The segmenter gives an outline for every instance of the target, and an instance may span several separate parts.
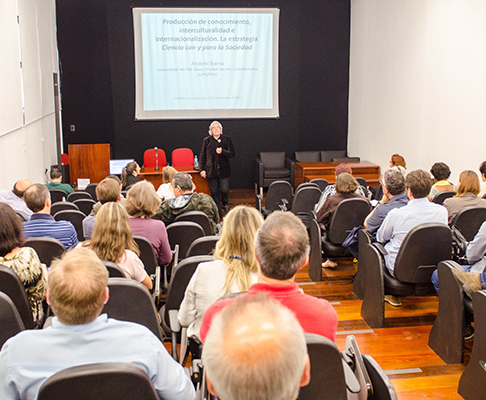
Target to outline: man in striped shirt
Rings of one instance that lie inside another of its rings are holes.
[[[55,221],[50,214],[51,204],[50,193],[46,186],[41,184],[33,184],[24,192],[24,199],[29,209],[34,213],[29,221],[24,222],[24,233],[27,238],[47,236],[60,240],[67,249],[77,244],[78,242],[76,231],[71,222],[67,221]]]

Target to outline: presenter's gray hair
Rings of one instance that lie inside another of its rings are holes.
[[[214,318],[204,344],[203,355],[203,362],[206,368],[207,376],[219,398],[227,400],[293,400],[297,399],[307,358],[307,349],[303,329],[291,311],[266,295],[242,296],[236,299],[233,304],[225,309]],[[256,317],[268,324],[269,334],[262,337],[258,329],[250,329],[247,333],[248,341],[244,343],[235,343],[233,329],[237,329],[247,321],[252,321]]]
[[[223,134],[223,129],[222,124],[218,121],[216,120],[214,121],[210,124],[209,129],[208,131],[210,135],[212,135],[211,130],[214,125],[219,125],[219,126],[221,130],[221,134]]]

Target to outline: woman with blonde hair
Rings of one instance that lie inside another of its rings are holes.
[[[461,172],[458,186],[456,196],[445,200],[443,205],[447,209],[449,222],[450,223],[452,222],[456,214],[463,208],[469,206],[477,206],[486,207],[486,199],[479,198],[477,197],[480,191],[480,184],[478,176],[474,171],[468,170]]]
[[[140,172],[140,168],[137,162],[134,161],[129,163],[123,168],[121,176],[121,181],[123,188],[123,190],[127,190],[134,184],[140,181],[140,179],[136,176],[138,176]]]
[[[152,289],[152,282],[145,270],[142,262],[138,257],[140,253],[137,245],[133,239],[128,219],[127,213],[123,207],[115,202],[108,202],[103,205],[97,214],[91,239],[82,243],[83,247],[91,248],[98,256],[102,260],[114,262],[124,271],[126,277],[143,283],[148,289]]]
[[[170,166],[165,166],[162,171],[162,179],[163,183],[159,187],[157,191],[157,195],[164,201],[174,198],[172,187],[172,181],[174,176],[177,172],[177,170]]]
[[[263,222],[263,217],[256,209],[245,206],[237,206],[228,213],[224,220],[222,235],[216,246],[214,257],[214,261],[199,264],[186,290],[179,314],[180,323],[184,326],[188,326],[188,335],[190,339],[190,347],[193,354],[197,354],[198,346],[200,342],[199,331],[204,311],[217,299],[228,294],[247,291],[251,285],[257,281],[257,266],[254,254],[254,239],[256,232]]]
[[[156,253],[159,265],[168,264],[172,259],[172,255],[165,225],[163,221],[150,219],[157,211],[162,201],[155,191],[154,187],[149,181],[141,181],[132,186],[127,194],[126,209],[129,216],[128,219],[132,234],[142,236],[148,239],[152,244]]]

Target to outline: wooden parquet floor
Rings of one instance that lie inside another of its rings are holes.
[[[446,365],[428,346],[428,337],[438,309],[438,296],[402,298],[402,306],[398,308],[385,304],[386,327],[382,329],[371,329],[360,315],[361,302],[352,292],[351,278],[357,269],[352,259],[340,259],[337,269],[329,269],[324,272],[322,282],[311,282],[306,267],[297,274],[296,280],[305,293],[329,300],[337,311],[339,320],[336,344],[340,350],[344,350],[346,337],[349,333],[354,335],[362,353],[372,355],[385,371],[396,389],[399,400],[425,399],[444,400],[463,398],[457,393],[459,379],[469,360],[473,341],[466,342],[465,363]],[[230,206],[245,204],[255,206],[254,189],[231,189],[230,194]]]

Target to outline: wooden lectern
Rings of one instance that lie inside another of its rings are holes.
[[[109,175],[110,145],[108,144],[81,144],[79,145],[69,145],[68,148],[70,160],[70,179],[71,183],[77,183],[78,178],[85,179],[90,179],[90,183],[98,183]]]

